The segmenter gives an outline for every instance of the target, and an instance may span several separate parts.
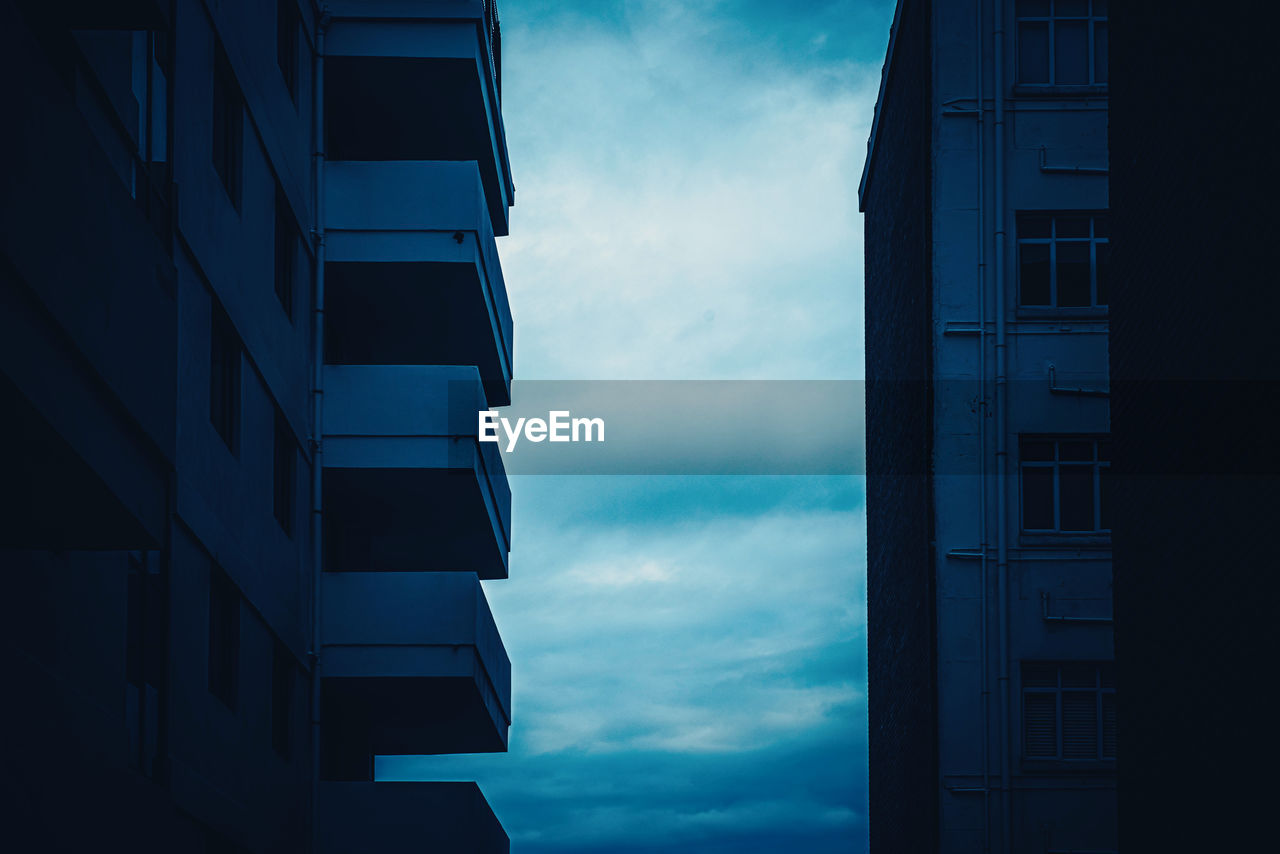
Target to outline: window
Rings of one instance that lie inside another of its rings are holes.
[[[1018,302],[1020,307],[1035,309],[1069,309],[1105,307],[1108,303],[1109,237],[1108,216],[1102,213],[1057,213],[1021,212],[1017,220],[1018,268]]]
[[[295,467],[296,449],[292,432],[286,419],[277,410],[274,423],[273,464],[273,513],[286,534],[292,534],[294,511]]]
[[[148,776],[152,776],[157,772],[158,734],[162,726],[163,711],[160,700],[164,693],[167,647],[166,643],[168,608],[166,589],[155,553],[139,553],[138,557],[130,556],[127,583],[126,624],[126,678],[125,707],[129,766]]]
[[[1110,441],[1104,438],[1086,436],[1057,438],[1023,437],[1020,444],[1020,464],[1022,529],[1029,532],[1056,533],[1092,533],[1110,531],[1108,508],[1105,501],[1105,476],[1110,466]]]
[[[1116,700],[1113,665],[1109,662],[1065,663],[1024,662],[1022,666],[1023,720],[1023,758],[1035,760],[1081,761],[1115,760],[1116,756]]]
[[[290,96],[295,100],[297,96],[299,31],[300,25],[298,10],[294,0],[277,0],[277,61]]]
[[[234,710],[237,698],[239,649],[240,643],[240,599],[239,592],[229,578],[218,567],[211,567],[208,633],[208,683],[210,692],[220,699],[225,705]]]
[[[274,281],[276,294],[287,316],[292,320],[293,306],[293,299],[296,277],[298,242],[297,228],[287,198],[281,189],[277,186],[275,198],[274,253],[275,262]]]
[[[1107,0],[1016,0],[1017,82],[1024,85],[1062,86],[1105,85],[1108,81],[1108,41]]]
[[[289,650],[277,639],[274,645],[272,672],[271,710],[271,731],[272,747],[278,755],[287,760],[291,754],[292,716],[295,669]]]
[[[220,305],[215,301],[212,308],[210,359],[210,420],[231,451],[236,451],[240,404],[241,349],[239,340],[229,319]]]
[[[240,204],[240,190],[243,149],[243,100],[228,60],[221,46],[217,45],[215,49],[214,77],[213,81],[212,152],[213,164],[234,206],[238,209]]]

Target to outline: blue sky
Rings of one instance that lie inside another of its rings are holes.
[[[485,585],[513,665],[513,723],[508,755],[381,759],[381,779],[477,779],[512,840],[512,851],[845,852],[865,850],[865,562],[862,479],[833,476],[514,476],[511,579]],[[505,0],[499,7],[503,22],[504,114],[517,192],[510,235],[499,245],[516,323],[516,379],[860,379],[862,372],[861,226],[856,194],[893,2],[745,0]]]

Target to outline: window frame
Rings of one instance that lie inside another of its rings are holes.
[[[1016,285],[1014,297],[1017,313],[1023,317],[1051,316],[1106,317],[1109,313],[1109,291],[1108,302],[1099,302],[1099,278],[1098,246],[1105,243],[1109,256],[1111,240],[1107,210],[1055,210],[1018,210],[1015,217],[1015,251],[1014,264]],[[1089,248],[1090,305],[1078,306],[1058,306],[1058,245],[1063,243],[1078,244],[1087,243]],[[1049,249],[1049,304],[1025,303],[1023,295],[1023,246],[1047,245]],[[1089,218],[1089,235],[1083,238],[1057,236],[1059,218]],[[1050,222],[1049,237],[1024,237],[1025,222],[1033,218],[1047,218]],[[1104,235],[1098,235],[1100,218],[1104,223]],[[1107,281],[1108,292],[1112,284]]]
[[[271,742],[273,750],[281,759],[288,761],[292,759],[294,728],[293,723],[296,689],[295,685],[297,669],[288,648],[278,638],[273,643],[271,699]]]
[[[208,652],[207,671],[209,692],[234,713],[237,706],[239,685],[241,638],[241,596],[239,590],[223,569],[210,563],[208,626]]]
[[[293,323],[301,236],[288,199],[282,188],[277,183],[275,195],[274,230],[274,287],[277,298],[287,318]]]
[[[1118,751],[1107,754],[1106,697],[1110,697],[1113,705],[1116,701],[1115,661],[1101,660],[1069,661],[1053,660],[1022,660],[1019,672],[1020,684],[1020,728],[1019,753],[1024,764],[1055,766],[1114,767]],[[1094,695],[1096,752],[1094,756],[1066,756],[1063,695],[1089,693]],[[1054,739],[1055,755],[1032,754],[1029,749],[1027,697],[1033,695],[1052,695],[1055,699]],[[1092,667],[1094,675],[1093,688],[1064,687],[1063,679],[1064,668],[1080,668]],[[1057,685],[1053,687],[1029,685],[1028,671],[1037,668],[1054,668]],[[1115,734],[1113,721],[1112,733],[1113,739]]]
[[[241,395],[243,364],[243,346],[225,310],[215,298],[211,302],[210,337],[210,389],[209,408],[210,422],[233,455],[238,455],[242,402]]]
[[[242,186],[244,151],[244,98],[229,60],[220,42],[215,42],[211,102],[212,123],[211,132],[211,158],[214,168],[233,207],[239,212],[242,201]]]
[[[1101,446],[1111,442],[1110,434],[1079,434],[1057,435],[1023,434],[1019,436],[1018,449],[1019,528],[1023,535],[1059,537],[1110,537],[1112,528],[1103,527],[1104,489],[1105,472],[1111,468],[1111,453],[1103,456]],[[1061,469],[1063,465],[1078,467],[1090,466],[1093,477],[1093,514],[1095,527],[1087,530],[1063,529],[1061,506]],[[1029,528],[1026,521],[1026,482],[1025,473],[1028,468],[1053,468],[1052,489],[1054,528]],[[1061,444],[1071,442],[1091,442],[1093,455],[1090,460],[1061,460]],[[1054,449],[1054,460],[1026,460],[1025,447],[1033,443],[1053,443]]]
[[[286,535],[292,537],[295,527],[297,502],[296,497],[297,462],[298,448],[291,427],[277,407],[274,414],[272,458],[272,477],[273,515]]]
[[[276,59],[283,81],[292,103],[297,104],[300,85],[301,28],[302,24],[300,12],[294,0],[277,0],[276,19]]]
[[[1109,8],[1099,14],[1096,10],[1099,3],[1107,4],[1108,0],[1082,0],[1088,4],[1087,15],[1060,15],[1056,13],[1058,0],[1043,0],[1048,6],[1048,15],[1027,14],[1020,11],[1021,2],[1014,0],[1014,48],[1012,52],[1013,66],[1013,79],[1016,88],[1041,93],[1106,91],[1109,85],[1109,61],[1105,80],[1098,80],[1097,32],[1099,24],[1107,28],[1109,41]],[[1062,83],[1056,81],[1057,72],[1055,31],[1057,24],[1068,21],[1086,23],[1087,49],[1085,60],[1088,71],[1088,82]],[[1048,79],[1044,81],[1025,81],[1021,76],[1024,24],[1044,24],[1047,32],[1047,54],[1046,58]]]

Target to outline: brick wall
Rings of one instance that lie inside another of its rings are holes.
[[[929,851],[937,848],[936,714],[931,460],[931,222],[929,3],[903,0],[878,118],[876,148],[864,189],[866,290],[868,589],[868,674],[871,849],[875,852]]]

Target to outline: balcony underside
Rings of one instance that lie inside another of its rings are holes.
[[[461,262],[416,261],[334,262],[326,264],[325,361],[330,364],[363,365],[473,365],[480,371],[487,399],[494,405],[507,405],[510,399],[510,316],[508,311],[503,322],[504,298],[495,309],[485,269],[474,259]]]
[[[509,854],[509,839],[476,783],[470,782],[331,782],[321,784],[319,794],[321,826],[319,854],[393,854],[428,851],[438,854]]]
[[[510,664],[478,579],[471,573],[386,573],[325,573],[322,590],[322,688],[325,776],[330,779],[365,779],[370,772],[371,756],[379,754],[431,754],[505,751],[510,717]]]
[[[501,519],[483,476],[469,468],[326,468],[323,477],[325,533],[325,568],[330,571],[470,571],[485,579],[507,578],[507,544]],[[410,443],[425,444],[431,439],[409,440]]]
[[[508,234],[508,209],[513,200],[501,119],[493,105],[474,24],[447,24],[450,35],[441,49],[461,56],[329,56],[326,60],[325,100],[327,157],[333,160],[366,161],[473,161],[478,164],[493,230],[498,237]]]

